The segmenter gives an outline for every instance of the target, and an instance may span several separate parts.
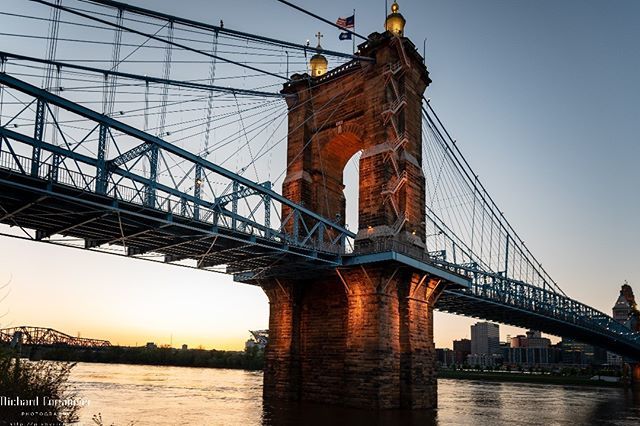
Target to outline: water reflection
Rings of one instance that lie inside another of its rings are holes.
[[[438,409],[417,411],[395,410],[377,411],[352,409],[305,403],[262,402],[262,373],[237,370],[161,367],[80,363],[73,371],[72,384],[79,395],[90,400],[90,405],[81,412],[81,426],[94,425],[90,418],[100,411],[107,424],[125,425],[132,421],[138,426],[211,425],[261,425],[265,426],[294,425],[344,425],[355,426],[418,425],[422,426],[437,425],[635,425],[640,424],[640,393],[618,388],[605,388],[470,381],[439,379]]]
[[[419,410],[415,411],[403,410],[386,410],[377,412],[373,410],[365,410],[328,406],[319,404],[303,403],[287,403],[270,401],[263,404],[262,426],[297,426],[301,424],[312,426],[341,425],[360,426],[395,426],[399,425],[422,426],[437,425],[437,410]]]

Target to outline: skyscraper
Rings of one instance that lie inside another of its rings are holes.
[[[471,353],[478,355],[492,355],[500,353],[499,332],[499,325],[487,322],[479,322],[471,326]]]
[[[453,340],[453,348],[455,359],[456,364],[462,364],[466,361],[467,357],[471,352],[471,341],[468,339],[463,339],[459,340]]]
[[[626,323],[629,317],[630,311],[631,313],[631,308],[630,304],[625,296],[621,290],[619,296],[612,310],[614,320],[624,324]]]

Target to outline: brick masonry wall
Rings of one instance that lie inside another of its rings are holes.
[[[434,408],[437,402],[432,316],[434,299],[433,282],[425,277],[393,264],[372,267],[340,269],[344,284],[337,274],[303,281],[270,281],[262,284],[270,300],[270,336],[266,356],[264,397],[319,402],[378,409],[395,408]]]

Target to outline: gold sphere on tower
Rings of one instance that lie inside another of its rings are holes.
[[[323,75],[327,73],[328,67],[328,61],[324,55],[317,53],[311,57],[310,61],[311,75],[313,77],[318,77]],[[320,40],[323,35],[319,32],[315,35],[318,39],[318,43],[317,48],[321,50]]]
[[[326,73],[328,68],[328,61],[322,54],[317,54],[312,56],[310,61],[311,73],[312,77],[317,77],[322,75]]]
[[[385,21],[385,29],[395,35],[402,37],[404,34],[404,29],[406,22],[405,18],[399,12],[399,6],[395,0],[391,7],[391,11],[392,13],[388,15]]]

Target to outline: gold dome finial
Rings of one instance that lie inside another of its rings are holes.
[[[318,53],[313,55],[310,61],[311,75],[313,77],[318,77],[326,73],[328,68],[328,61],[322,54]],[[322,48],[320,42],[320,41],[323,36],[319,31],[316,35],[318,42],[317,48],[320,49]]]
[[[399,6],[395,0],[391,7],[391,14],[386,17],[385,24],[385,29],[395,35],[402,37],[404,34],[404,28],[406,21],[404,17],[399,12]]]

